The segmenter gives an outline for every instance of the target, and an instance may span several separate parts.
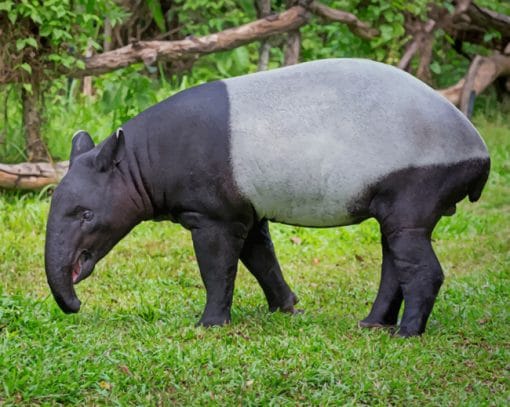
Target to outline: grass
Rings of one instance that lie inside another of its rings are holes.
[[[84,304],[78,315],[63,315],[49,294],[43,270],[44,226],[50,200],[45,195],[10,193],[0,195],[0,405],[98,404],[103,405],[345,405],[508,405],[510,401],[509,381],[510,353],[508,337],[510,278],[510,124],[501,118],[490,120],[479,117],[476,121],[491,150],[494,166],[486,189],[479,204],[461,203],[455,216],[443,219],[434,234],[435,247],[447,275],[424,337],[404,340],[392,337],[388,332],[360,330],[356,322],[367,315],[377,290],[381,257],[377,224],[371,220],[357,226],[325,230],[296,228],[273,224],[271,229],[285,276],[301,300],[305,313],[296,317],[268,313],[262,291],[244,268],[240,268],[236,284],[232,323],[229,327],[206,329],[193,327],[203,309],[205,292],[201,283],[188,232],[176,225],[150,222],[140,225],[99,264],[93,276],[78,286],[78,293]]]

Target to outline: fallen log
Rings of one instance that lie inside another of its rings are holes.
[[[48,185],[57,184],[62,178],[68,170],[69,162],[65,161],[52,164],[48,163],[36,163],[6,164],[0,164],[0,188],[11,189],[34,190],[38,190]]]
[[[453,104],[457,107],[459,105],[460,97],[461,92],[465,82],[465,78],[462,78],[460,81],[450,87],[443,89],[437,91],[446,98]]]
[[[480,95],[488,87],[496,81],[499,77],[510,76],[510,54],[505,54],[496,53],[488,57],[476,56],[471,64],[467,74],[456,84],[448,88],[444,89],[438,91],[460,109],[465,115],[470,116],[472,107],[473,97]]]

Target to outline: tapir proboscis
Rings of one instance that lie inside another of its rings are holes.
[[[199,323],[206,326],[228,323],[239,258],[260,283],[271,310],[294,312],[297,298],[283,278],[268,230],[268,221],[311,227],[331,227],[355,224],[373,216],[381,226],[383,260],[380,287],[369,315],[359,324],[364,327],[396,326],[402,302],[405,306],[397,334],[407,337],[423,333],[444,276],[431,244],[431,232],[442,216],[454,214],[456,203],[468,196],[471,201],[478,201],[489,174],[490,161],[486,145],[468,119],[442,96],[409,74],[388,65],[360,59],[326,59],[204,84],[181,92],[135,116],[96,147],[86,131],[78,131],[73,138],[69,171],[53,194],[47,227],[45,262],[47,278],[56,301],[64,312],[77,312],[81,305],[72,286],[90,275],[96,263],[139,222],[150,219],[175,221],[190,230],[201,276],[206,288],[206,307]]]

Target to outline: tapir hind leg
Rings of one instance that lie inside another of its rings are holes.
[[[405,337],[419,335],[425,331],[426,324],[432,310],[435,300],[443,281],[443,275],[441,267],[431,245],[431,236],[432,228],[404,226],[389,230],[383,228],[383,239],[388,246],[385,250],[381,283],[377,297],[370,314],[360,325],[367,327],[391,325],[396,324],[403,296],[404,304],[404,311],[400,325],[398,335]]]
[[[432,231],[425,228],[402,228],[389,234],[388,239],[389,247],[393,257],[398,276],[398,280],[401,286],[405,302],[404,311],[398,334],[404,337],[419,335],[425,331],[426,324],[433,307],[435,299],[443,282],[443,273],[439,262],[433,250],[430,237]]]
[[[362,327],[373,328],[392,327],[396,326],[398,320],[398,316],[403,299],[402,289],[399,282],[398,275],[398,270],[394,263],[395,261],[390,250],[386,236],[382,234],[381,242],[382,244],[382,267],[381,280],[377,296],[369,315],[358,324]]]
[[[450,180],[446,169],[425,172],[415,169],[397,177],[393,177],[379,187],[381,192],[374,196],[370,205],[371,214],[380,222],[383,245],[383,268],[380,289],[372,310],[366,321],[373,326],[377,324],[384,325],[396,323],[402,296],[404,301],[404,311],[398,334],[405,337],[423,334],[424,330],[443,279],[442,269],[431,245],[431,233],[438,221],[463,195],[456,187],[448,188]]]
[[[487,178],[490,164],[488,158],[470,160],[449,165],[440,165],[425,167],[413,167],[391,174],[373,187],[374,194],[369,205],[369,214],[375,217],[380,223],[383,243],[383,267],[380,289],[372,310],[366,320],[368,326],[392,324],[396,322],[402,296],[404,300],[404,312],[400,324],[399,335],[406,337],[423,333],[437,295],[444,278],[441,266],[432,248],[431,233],[442,215],[452,215],[455,211],[455,204],[468,195],[472,201],[477,199]]]
[[[263,290],[267,299],[270,311],[280,310],[284,312],[296,313],[294,306],[298,300],[285,281],[275,254],[273,245],[269,231],[267,219],[260,222],[256,222],[248,234],[243,247],[240,258],[249,271],[253,274],[259,283]]]

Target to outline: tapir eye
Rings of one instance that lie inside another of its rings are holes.
[[[87,221],[87,222],[92,220],[94,216],[93,212],[89,210],[84,210],[82,214],[82,221]]]

